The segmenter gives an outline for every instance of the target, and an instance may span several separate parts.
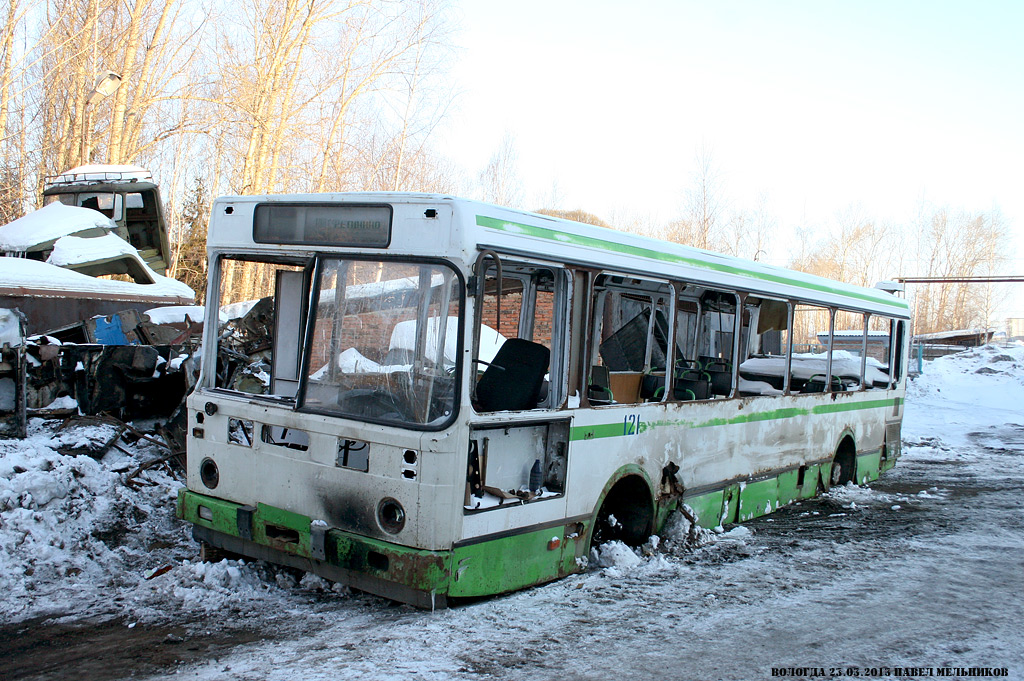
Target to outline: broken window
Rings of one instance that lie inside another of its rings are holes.
[[[477,320],[479,335],[474,359],[477,375],[476,408],[480,411],[516,410],[559,406],[564,398],[566,321],[564,315],[567,284],[564,271],[543,266],[502,260],[500,282],[497,267],[492,260],[485,260],[488,264],[483,284],[483,295]]]
[[[461,283],[454,269],[444,264],[354,260],[331,257],[320,261],[314,288],[317,304],[312,318],[302,408],[364,420],[422,426],[443,427],[453,418],[456,404],[459,349],[461,337]]]
[[[219,262],[218,297],[221,328],[218,338],[215,387],[256,395],[294,398],[297,389],[302,327],[307,305],[306,268],[297,264],[275,264],[222,258]]]
[[[737,323],[739,299],[736,293],[710,290],[706,290],[699,296],[699,312],[697,321],[695,357],[688,358],[687,368],[698,374],[691,378],[707,381],[709,385],[708,397],[729,397],[732,393],[735,368],[737,335]]]
[[[739,389],[742,396],[782,395],[786,388],[786,357],[788,350],[790,320],[789,315],[790,307],[788,302],[747,296],[743,306],[741,344],[741,356],[743,360],[740,367]]]
[[[664,400],[665,378],[670,346],[670,302],[673,298],[670,285],[666,282],[603,274],[595,282],[593,323],[591,333],[593,352],[589,362],[587,397],[592,405],[637,403],[646,400]]]
[[[121,220],[123,216],[123,199],[122,195],[110,192],[82,192],[80,193],[66,193],[47,196],[44,200],[44,205],[58,201],[66,205],[90,208],[99,212],[116,221]]]

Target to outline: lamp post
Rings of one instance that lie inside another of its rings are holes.
[[[106,71],[98,74],[95,85],[85,101],[83,107],[82,148],[81,153],[83,166],[89,163],[89,141],[91,125],[91,118],[88,113],[88,107],[97,103],[115,92],[122,81],[122,77],[110,71]]]

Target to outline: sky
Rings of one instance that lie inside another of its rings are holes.
[[[658,224],[680,217],[695,173],[697,150],[704,147],[718,171],[723,193],[733,209],[754,208],[762,201],[784,230],[825,223],[854,206],[879,221],[911,221],[923,203],[971,211],[1000,210],[1016,236],[1024,230],[1024,60],[1024,2],[900,2],[690,1],[520,0],[503,4],[487,0],[459,0],[455,9],[461,25],[454,70],[458,95],[442,140],[446,153],[465,168],[482,170],[506,134],[514,137],[527,207],[580,208],[616,223],[642,216]],[[1024,241],[1015,236],[1018,254],[1024,253]],[[1024,258],[1015,259],[1016,270],[1024,270]]]

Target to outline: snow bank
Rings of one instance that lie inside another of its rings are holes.
[[[113,426],[90,426],[57,432],[33,418],[27,439],[0,441],[0,605],[10,618],[62,609],[64,603],[39,596],[64,587],[79,588],[87,592],[99,588],[125,569],[121,547],[129,534],[140,531],[137,525],[156,510],[155,503],[167,503],[168,490],[165,486],[152,498],[145,498],[126,487],[111,467],[86,456],[64,456],[58,449],[71,449],[106,441],[115,434]]]
[[[947,444],[956,447],[970,444],[969,433],[987,429],[994,423],[1022,423],[1021,406],[1024,402],[1024,346],[1018,343],[1008,346],[988,345],[939,358],[925,363],[921,374],[910,381],[907,392],[904,440],[917,440],[932,438],[941,433]]]
[[[101,213],[92,209],[67,205],[55,202],[20,218],[0,228],[0,251],[13,252],[22,252],[28,250],[33,246],[90,230],[101,230],[108,232],[115,229],[116,225],[112,220]]]
[[[132,621],[180,621],[181,617],[200,618],[207,614],[250,613],[267,607],[268,595],[288,596],[277,585],[296,586],[273,567],[225,560],[215,564],[194,561],[198,549],[186,526],[173,516],[179,483],[165,467],[152,467],[140,476],[142,484],[133,487],[125,484],[124,475],[166,451],[141,441],[133,445],[119,442],[131,455],[113,448],[100,458],[59,453],[104,442],[116,434],[113,425],[89,425],[57,430],[58,421],[30,420],[28,437],[23,440],[0,440],[0,607],[9,623],[36,617],[67,618],[70,622],[97,616],[117,617]],[[317,589],[322,586],[311,582],[302,588]]]

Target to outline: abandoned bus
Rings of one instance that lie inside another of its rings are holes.
[[[219,198],[214,204],[208,239],[210,271],[202,376],[188,403],[188,476],[176,509],[206,550],[228,552],[300,568],[353,587],[423,607],[442,607],[449,599],[499,594],[583,570],[591,545],[614,539],[641,544],[682,507],[709,528],[754,518],[837,485],[872,481],[899,457],[907,349],[908,304],[892,294],[616,231],[439,195],[367,193]],[[224,309],[239,319],[224,326]]]

